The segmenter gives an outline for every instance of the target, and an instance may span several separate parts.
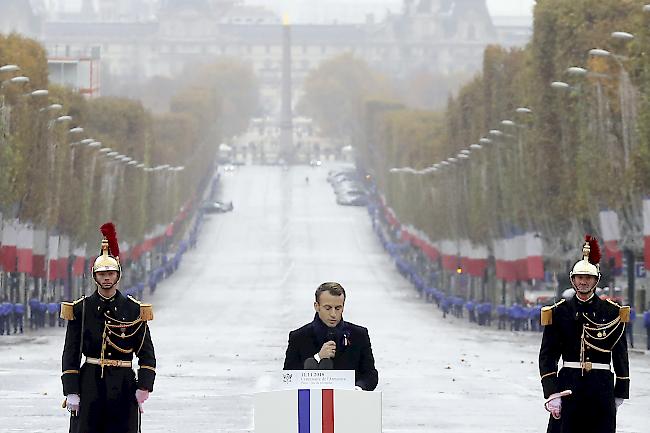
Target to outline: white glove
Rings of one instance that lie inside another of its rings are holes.
[[[135,397],[138,403],[140,413],[144,413],[143,406],[142,406],[145,401],[149,398],[149,391],[145,390],[137,389],[135,393]]]
[[[77,394],[70,394],[66,396],[66,407],[68,411],[72,414],[76,416],[78,414],[79,410],[80,400],[80,396]]]
[[[547,402],[545,405],[547,411],[549,411],[553,417],[553,418],[558,419],[560,419],[561,415],[562,400],[561,397],[555,397]]]
[[[617,409],[624,403],[624,399],[622,398],[617,398],[619,397],[615,398],[615,404]]]

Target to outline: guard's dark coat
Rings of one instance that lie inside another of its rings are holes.
[[[156,363],[154,350],[147,322],[140,319],[141,313],[140,304],[132,298],[123,296],[119,291],[110,299],[103,298],[96,292],[74,303],[74,319],[68,321],[65,343],[62,360],[63,395],[80,394],[80,403],[79,416],[71,417],[70,433],[134,433],[138,431],[139,414],[135,393],[136,389],[153,390]],[[104,359],[132,361],[134,355],[138,357],[139,367],[137,381],[132,368],[111,366],[102,366],[85,363],[80,367],[80,351],[82,334],[83,338],[82,354],[88,357],[101,359],[104,344]]]
[[[333,360],[333,369],[338,370],[355,370],[355,384],[365,390],[370,391],[374,390],[378,383],[378,373],[375,367],[368,329],[348,322],[341,322],[346,336],[337,341],[336,355]],[[289,333],[289,340],[284,365],[284,370],[300,370],[304,368],[304,362],[319,352],[324,341],[317,336],[316,323],[317,315],[313,322],[306,325]],[[347,345],[343,340],[347,338]]]
[[[548,432],[573,433],[614,433],[616,428],[616,410],[614,397],[629,399],[629,367],[625,329],[626,324],[619,320],[619,306],[595,296],[583,303],[575,297],[554,307],[552,313],[552,324],[545,325],[539,356],[539,365],[545,399],[552,394],[570,389],[574,394],[562,398],[561,420],[557,421],[551,417],[548,428]],[[581,344],[584,344],[584,362],[612,364],[616,378],[611,371],[593,369],[589,371],[572,368],[563,368],[558,371],[558,362],[560,357],[566,362],[581,362]]]

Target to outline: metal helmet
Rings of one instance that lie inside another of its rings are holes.
[[[600,251],[597,240],[587,234],[582,250],[583,258],[574,264],[570,272],[570,279],[576,275],[589,275],[597,278],[596,286],[601,277],[599,265],[600,257]]]
[[[92,268],[93,279],[95,279],[95,273],[103,271],[114,271],[118,272],[118,279],[115,284],[121,279],[122,271],[119,259],[119,247],[117,241],[117,237],[114,225],[110,222],[103,225],[100,229],[104,237],[101,243],[101,249],[100,254],[94,261]]]

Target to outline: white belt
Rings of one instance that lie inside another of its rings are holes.
[[[132,361],[119,360],[105,359],[101,360],[96,358],[86,357],[85,362],[89,364],[101,365],[101,366],[124,367],[131,368],[132,364]]]
[[[567,368],[582,369],[589,371],[593,369],[602,370],[611,370],[610,364],[599,363],[585,362],[584,363],[578,362],[563,362],[563,368]]]

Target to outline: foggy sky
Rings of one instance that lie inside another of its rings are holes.
[[[395,13],[400,11],[404,0],[244,0],[245,3],[268,6],[279,14],[288,14],[294,22],[314,21],[321,22],[344,21],[362,21],[366,15],[372,13],[380,20],[388,9]],[[493,16],[514,16],[531,15],[534,0],[487,0],[488,8]],[[42,0],[45,4],[55,5],[68,11],[78,10],[81,6],[82,0]],[[157,0],[144,0],[150,2],[154,2]]]
[[[387,11],[399,13],[405,0],[245,0],[245,3],[263,5],[273,10],[279,15],[287,14],[291,22],[309,22],[313,23],[334,22],[363,22],[368,14],[372,14],[378,21],[384,18]],[[534,0],[486,0],[492,16],[531,16]]]

